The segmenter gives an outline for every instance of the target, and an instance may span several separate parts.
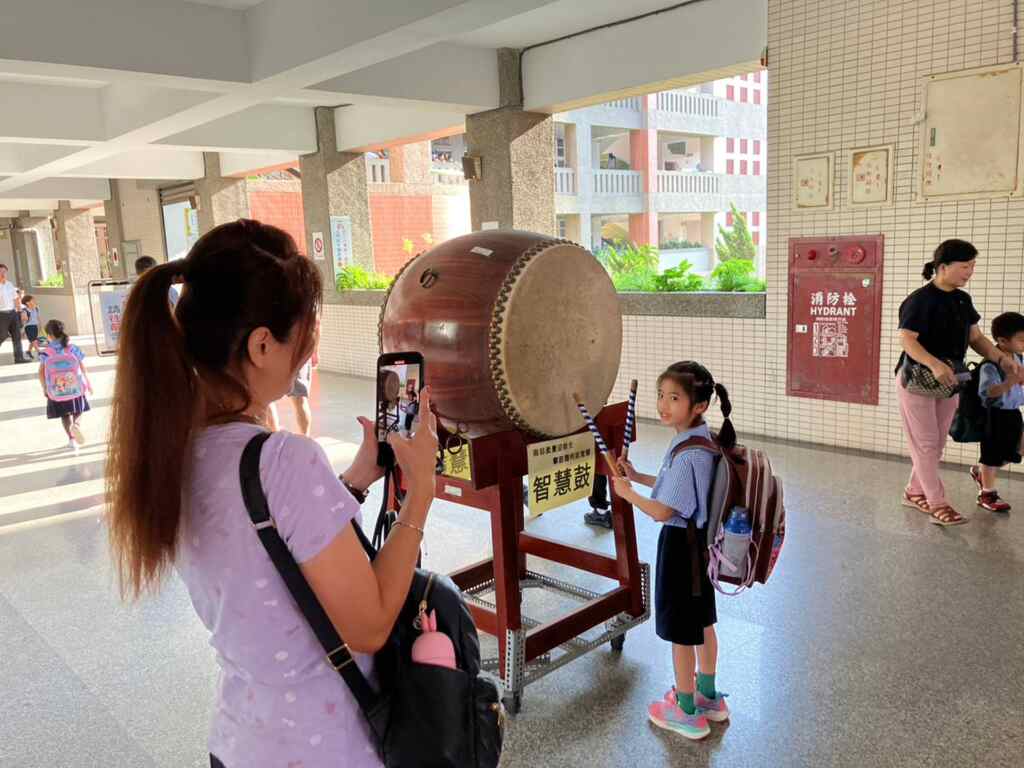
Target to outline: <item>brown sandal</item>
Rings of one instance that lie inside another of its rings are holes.
[[[943,505],[934,509],[930,513],[931,516],[930,521],[932,524],[944,527],[964,524],[968,523],[968,519],[962,516],[951,507],[947,505]]]
[[[923,494],[910,494],[905,490],[901,502],[903,506],[915,509],[926,514],[931,514],[926,498]]]

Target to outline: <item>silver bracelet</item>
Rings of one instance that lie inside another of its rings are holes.
[[[396,526],[403,526],[413,530],[419,532],[421,536],[425,536],[425,532],[423,528],[414,525],[400,520],[396,520],[394,524]]]

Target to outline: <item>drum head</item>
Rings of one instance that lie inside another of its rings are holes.
[[[498,352],[496,384],[509,417],[521,427],[541,436],[557,437],[575,432],[585,425],[572,396],[577,392],[594,417],[606,403],[618,375],[622,342],[622,323],[618,296],[606,271],[588,251],[572,243],[558,242],[527,252],[510,275],[505,287],[510,289],[507,300],[497,303],[493,329],[501,328],[499,340],[492,339],[492,354]]]

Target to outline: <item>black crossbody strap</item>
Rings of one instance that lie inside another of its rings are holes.
[[[380,704],[380,698],[370,685],[355,661],[349,649],[336,630],[275,527],[260,480],[259,469],[261,449],[272,433],[262,432],[252,438],[243,450],[240,466],[240,477],[243,500],[260,540],[300,610],[326,653],[327,661],[343,678],[364,714],[369,720]],[[353,520],[358,535],[365,549],[369,543]]]

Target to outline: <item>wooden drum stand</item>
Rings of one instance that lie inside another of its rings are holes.
[[[436,498],[490,512],[494,557],[457,570],[449,575],[465,595],[478,629],[498,638],[499,658],[483,660],[483,667],[500,675],[507,692],[507,706],[514,713],[520,710],[524,686],[609,641],[613,650],[622,650],[626,632],[650,617],[650,565],[638,561],[633,508],[610,489],[615,549],[614,557],[528,533],[524,529],[523,476],[527,474],[527,447],[537,441],[514,429],[469,439],[473,482],[438,475],[436,482]],[[603,595],[526,569],[527,554],[618,581],[618,586]],[[555,592],[582,602],[582,606],[560,618],[543,623],[522,616],[522,598],[525,587]],[[606,406],[595,419],[610,449],[619,456],[624,438],[627,403]],[[599,454],[596,472],[607,475],[609,470]],[[438,425],[440,444],[444,446],[449,433]],[[599,635],[586,638],[581,635],[597,627],[603,628]],[[493,604],[479,596],[493,590]],[[557,659],[550,656],[558,648]]]

